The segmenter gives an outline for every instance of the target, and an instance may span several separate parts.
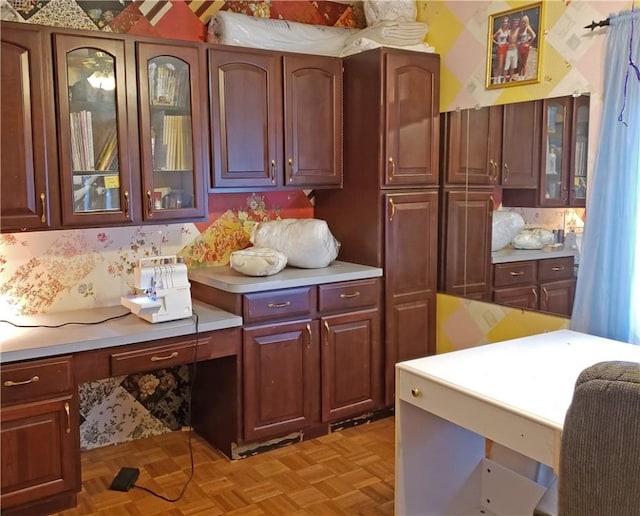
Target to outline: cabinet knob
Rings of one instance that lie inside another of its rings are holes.
[[[421,390],[417,388],[412,388],[411,391],[411,395],[416,398],[421,396],[422,394]]]

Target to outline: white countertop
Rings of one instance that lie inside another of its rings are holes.
[[[601,361],[620,360],[640,363],[640,347],[569,330],[560,330],[546,333],[398,363],[396,367],[501,407],[507,407],[511,411],[548,426],[561,430],[566,412],[572,399],[575,382],[580,372],[589,366]]]
[[[555,247],[547,246],[538,250],[522,250],[513,248],[510,245],[500,250],[492,252],[492,264],[531,260],[534,260],[575,256],[577,251],[574,249],[563,246]]]
[[[71,324],[56,328],[35,327],[19,328],[8,323],[0,322],[0,362],[5,363],[15,361],[104,348],[192,334],[196,333],[196,317],[152,324],[132,314],[122,305],[109,307],[27,316],[11,319],[13,323],[32,326],[37,325],[58,325],[68,322],[92,323],[129,313],[123,317],[96,324]],[[241,326],[242,318],[207,304],[193,300],[193,311],[197,316],[197,331],[203,332]]]
[[[275,275],[258,277],[245,276],[228,266],[202,267],[189,269],[189,280],[232,293],[247,293],[321,284],[381,277],[384,271],[380,268],[339,261],[334,261],[328,267],[316,269],[307,269],[291,267],[287,267]]]

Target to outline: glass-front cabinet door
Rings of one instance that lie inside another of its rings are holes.
[[[131,206],[132,185],[129,164],[129,135],[127,131],[124,42],[115,40],[55,34],[56,75],[59,111],[58,115],[62,210],[63,224],[67,226],[93,226],[131,222],[133,218]]]
[[[540,201],[541,205],[554,206],[563,206],[568,204],[569,195],[568,186],[568,177],[569,154],[568,144],[570,136],[570,126],[571,122],[570,111],[571,96],[544,100],[543,107],[543,134],[541,178],[541,197]]]
[[[587,179],[588,150],[590,97],[587,95],[582,95],[573,99],[574,103],[573,108],[573,127],[572,150],[570,186],[570,205],[574,207],[584,207],[586,203]]]
[[[203,143],[208,140],[204,135],[201,111],[203,107],[200,102],[202,87],[201,61],[203,57],[198,48],[139,43],[137,47],[138,68],[143,208],[143,220],[162,220],[201,217],[206,215],[206,189],[204,183],[204,154]]]

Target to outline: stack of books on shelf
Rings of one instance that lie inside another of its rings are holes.
[[[164,119],[163,140],[166,147],[166,159],[165,168],[168,170],[190,170],[192,167],[192,148],[191,125],[191,117],[187,115],[165,115]]]
[[[96,169],[103,171],[113,171],[118,169],[117,133],[115,123],[107,131],[98,157]]]
[[[94,170],[95,165],[93,143],[93,137],[91,115],[91,111],[82,110],[82,111],[70,113],[71,140],[72,162],[72,166],[74,170]]]
[[[189,75],[187,67],[181,67],[177,71],[175,66],[169,63],[166,63],[158,66],[150,67],[149,74],[149,78],[151,94],[151,101],[152,105],[161,106],[189,106]]]

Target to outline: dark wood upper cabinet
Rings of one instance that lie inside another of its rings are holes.
[[[58,209],[57,166],[55,148],[54,112],[53,104],[47,100],[52,97],[50,78],[49,42],[39,27],[26,27],[3,23],[0,31],[1,49],[1,131],[2,135],[0,156],[1,160],[0,179],[2,183],[0,202],[0,228],[4,232],[45,229],[55,227],[59,220]]]
[[[282,66],[280,56],[271,53],[229,51],[218,49],[209,49],[210,77],[213,169],[212,187],[240,187],[244,186],[267,187],[277,186],[283,170],[282,155],[283,142],[282,123]]]
[[[540,162],[540,153],[542,133],[541,128],[541,117],[542,101],[532,101],[504,105],[502,140],[502,161],[501,184],[504,189],[517,188],[538,189]]]
[[[199,48],[191,46],[162,45],[155,43],[137,43],[136,53],[139,84],[138,99],[140,123],[141,162],[143,206],[142,215],[144,220],[165,221],[180,217],[198,218],[206,216],[206,162],[207,128],[200,100],[206,90],[205,76],[201,71],[205,69],[204,54]]]
[[[281,54],[267,51],[216,47],[209,50],[213,164],[212,188],[273,188],[286,186],[305,187],[340,186],[342,179],[342,67],[340,59],[321,56]]]
[[[543,100],[543,145],[541,155],[543,165],[540,177],[540,206],[584,207],[586,199],[586,173],[588,141],[589,96],[572,97],[571,96]]]
[[[441,161],[443,159],[443,185],[448,186],[468,185],[473,186],[491,186],[499,183],[502,158],[502,126],[503,106],[491,106],[449,112],[442,115]]]
[[[386,187],[429,186],[438,185],[439,97],[439,59],[429,55],[412,55],[412,53],[384,52],[384,75],[385,81],[383,91],[385,112],[384,123],[385,145],[383,182]]]
[[[129,157],[130,145],[136,142],[135,135],[129,129],[126,92],[129,85],[126,80],[125,44],[123,40],[63,34],[54,34],[55,78],[57,89],[57,101],[62,221],[64,226],[94,226],[129,223],[133,221],[134,184]]]
[[[341,186],[342,180],[342,60],[320,56],[298,55],[286,55],[284,59],[284,117],[285,139],[285,185],[302,187]]]

